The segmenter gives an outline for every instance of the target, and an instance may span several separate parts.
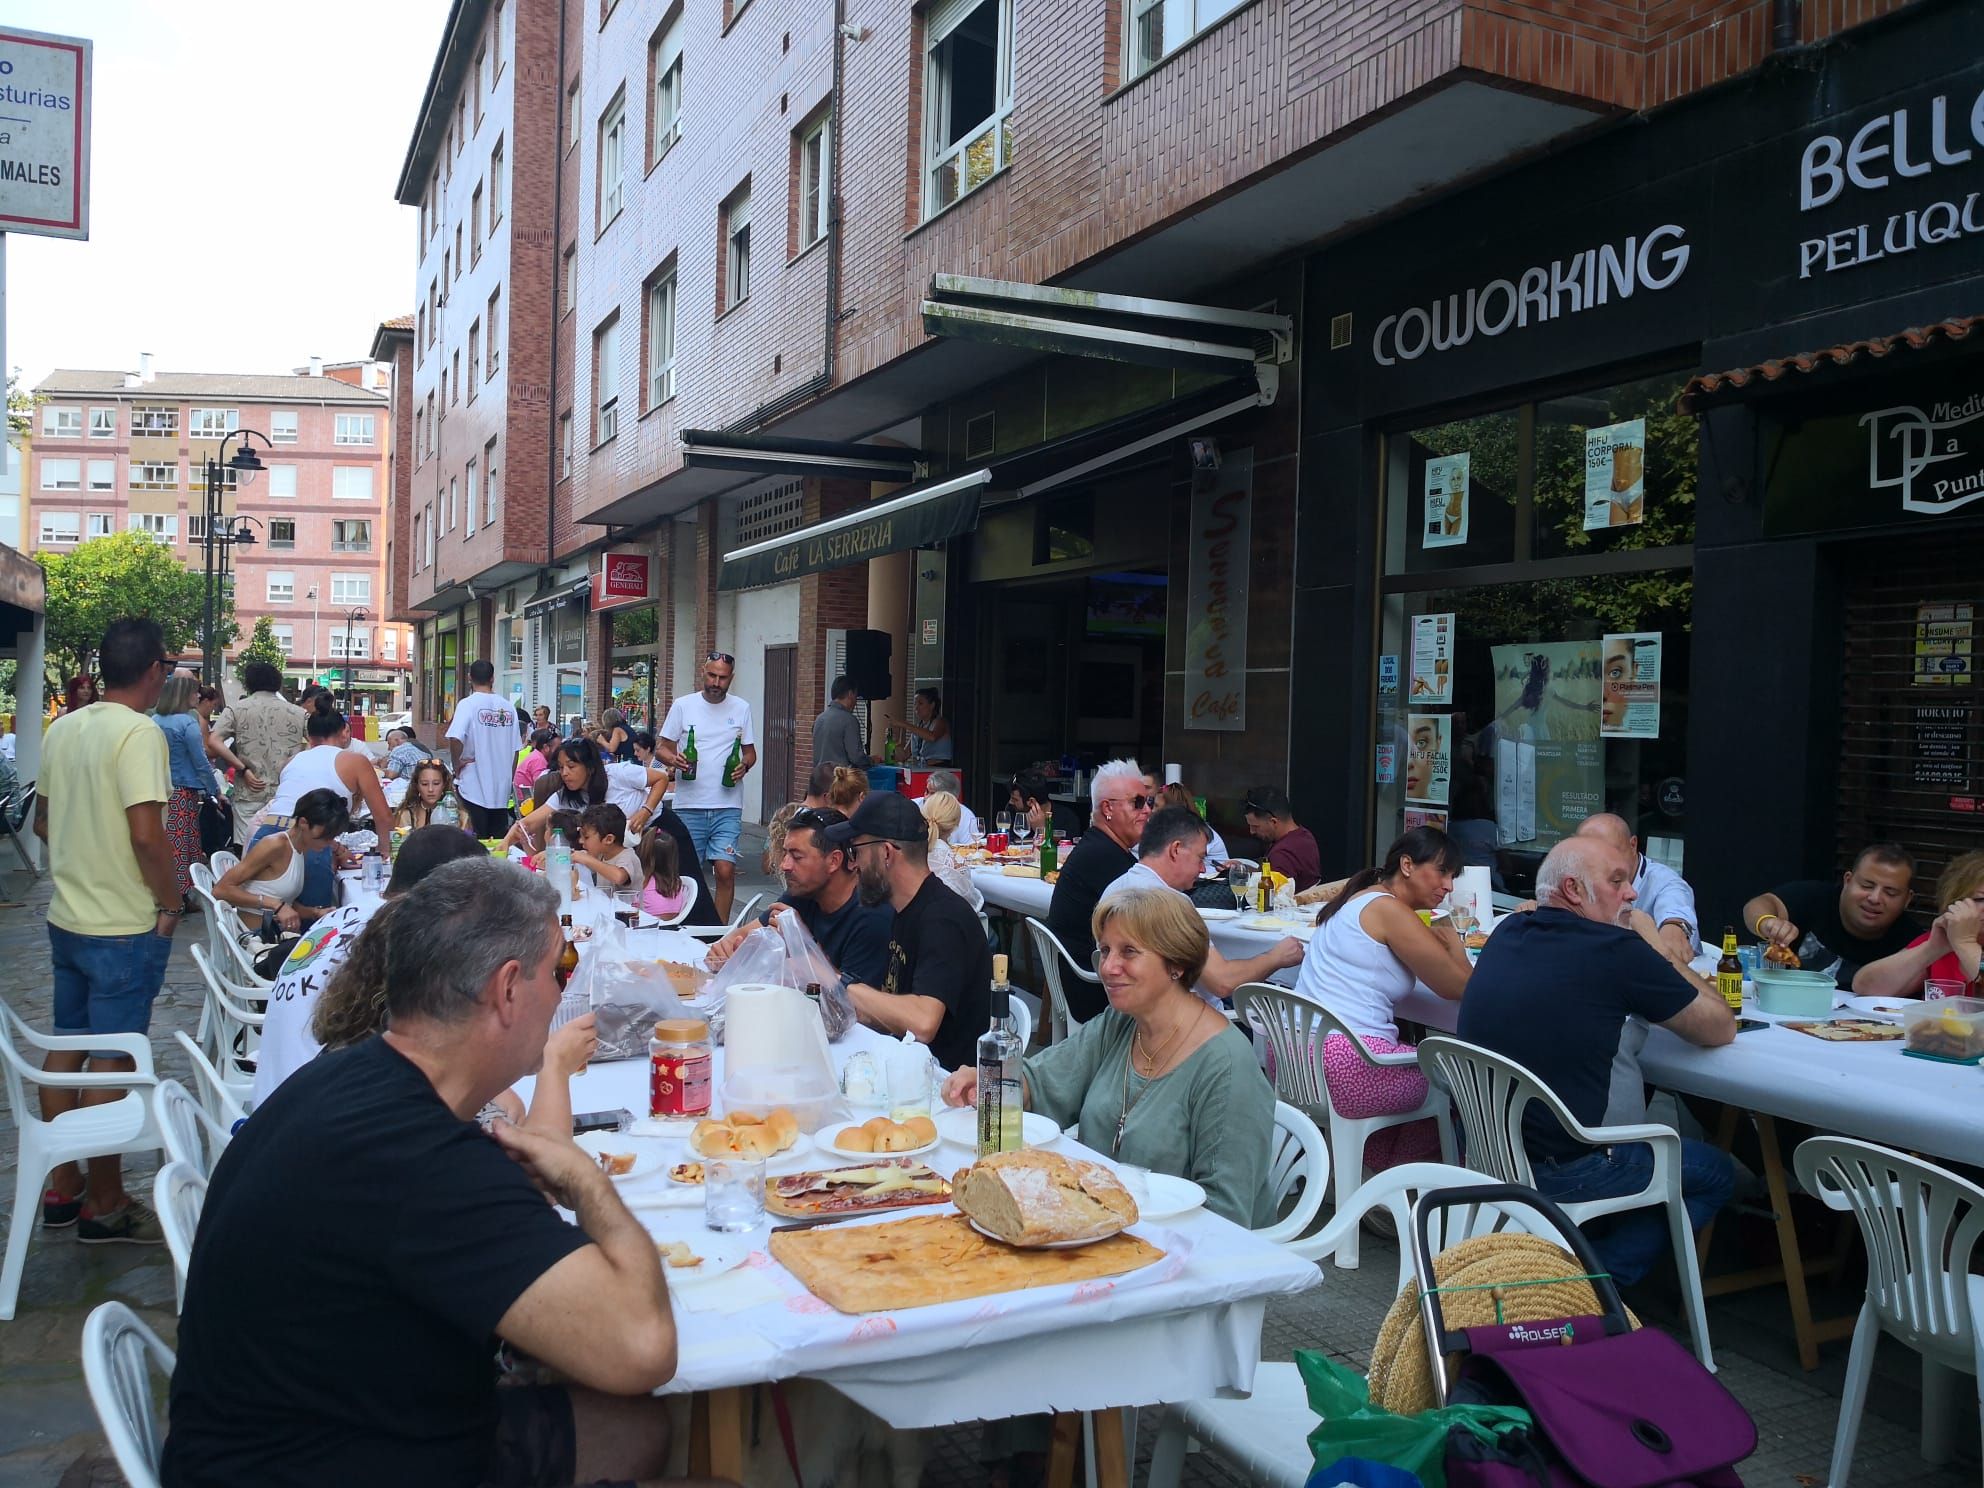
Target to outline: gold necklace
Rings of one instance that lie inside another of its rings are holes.
[[[1197,1020],[1196,1010],[1182,1019],[1171,1035],[1167,1036],[1162,1046],[1155,1053],[1149,1050],[1142,1036],[1142,1025],[1138,1024],[1133,1035],[1133,1055],[1141,1051],[1146,1068],[1153,1073],[1146,1078],[1155,1077],[1155,1072],[1165,1055],[1187,1027]]]

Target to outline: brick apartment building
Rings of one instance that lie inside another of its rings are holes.
[[[791,797],[809,765],[808,726],[855,630],[890,638],[883,714],[901,717],[913,687],[942,689],[974,806],[1024,763],[1129,751],[1179,764],[1230,840],[1249,784],[1288,782],[1333,857],[1353,865],[1398,824],[1398,802],[1354,788],[1393,722],[1379,687],[1379,589],[1393,585],[1380,512],[1404,509],[1379,458],[1405,415],[1467,397],[1523,401],[1513,382],[1425,386],[1368,420],[1342,375],[1388,312],[1325,271],[1335,253],[1382,240],[1392,280],[1426,266],[1424,292],[1388,313],[1476,283],[1447,269],[1516,230],[1494,194],[1512,182],[1539,217],[1614,198],[1659,169],[1666,137],[1710,167],[1876,100],[1916,63],[1925,78],[1958,66],[1970,16],[1936,0],[1410,0],[1359,6],[1328,0],[676,0],[456,0],[396,191],[421,216],[412,324],[382,328],[373,354],[396,368],[390,613],[419,624],[417,709],[443,715],[478,654],[521,701],[592,716],[611,699],[657,717],[711,649],[737,656],[737,691],[759,709],[763,766],[747,783],[747,820]],[[1733,332],[1702,325],[1662,349],[1663,366],[1696,369]],[[1207,521],[1239,503],[1250,521],[1238,566]],[[1544,383],[1609,361],[1588,346],[1525,374]],[[1348,687],[1307,687],[1321,645]],[[1594,150],[1615,175],[1578,177],[1565,163]],[[1734,254],[1691,279],[1745,282]],[[1415,239],[1403,225],[1438,214],[1441,237]],[[1555,255],[1593,250],[1572,222]]]
[[[235,548],[231,558],[239,650],[262,615],[271,617],[278,642],[288,655],[287,678],[294,685],[337,671],[339,691],[349,687],[375,712],[404,706],[411,648],[406,628],[383,619],[385,482],[384,443],[389,431],[385,373],[369,362],[311,365],[290,376],[154,371],[148,353],[137,372],[58,369],[41,382],[27,454],[25,534],[32,549],[61,550],[116,531],[147,531],[197,572],[205,566],[205,467],[231,432],[248,430],[269,440],[242,438],[226,443],[226,457],[250,443],[268,469],[236,480],[223,495],[224,511],[247,518],[255,541]]]

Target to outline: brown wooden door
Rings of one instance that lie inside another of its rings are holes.
[[[767,822],[780,807],[800,797],[794,786],[796,693],[798,654],[797,645],[766,647],[763,654],[764,698],[762,817]]]

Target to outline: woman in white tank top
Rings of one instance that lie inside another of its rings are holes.
[[[243,910],[252,926],[272,914],[280,930],[291,932],[335,907],[334,903],[302,903],[309,853],[325,850],[349,825],[349,813],[343,797],[327,787],[307,791],[295,803],[289,827],[264,832],[249,848],[245,856],[215,884],[216,897]]]
[[[1382,864],[1353,876],[1336,902],[1326,908],[1300,971],[1295,992],[1334,1013],[1372,1053],[1411,1052],[1411,1046],[1398,1043],[1394,1007],[1419,982],[1449,1001],[1460,999],[1471,970],[1461,939],[1445,921],[1436,930],[1419,917],[1445,899],[1464,860],[1458,846],[1436,828],[1416,828],[1392,843]],[[1414,1065],[1374,1068],[1339,1034],[1329,1036],[1321,1053],[1330,1102],[1340,1116],[1359,1118],[1413,1111],[1427,1100],[1428,1082]],[[1374,1172],[1409,1161],[1439,1160],[1437,1129],[1429,1120],[1378,1130],[1365,1145],[1365,1165]],[[1352,1186],[1363,1179],[1360,1174],[1348,1176]]]

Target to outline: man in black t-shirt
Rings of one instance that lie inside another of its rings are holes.
[[[676,1332],[655,1246],[594,1160],[570,1141],[497,1122],[486,1136],[474,1118],[492,1098],[540,1065],[550,1019],[559,1001],[557,894],[539,877],[483,857],[444,865],[373,918],[366,935],[384,935],[387,1032],[353,1048],[323,1055],[289,1077],[235,1136],[215,1168],[189,1266],[161,1473],[167,1488],[312,1488],[377,1483],[546,1485],[659,1476],[667,1461],[666,1413],[646,1396],[675,1372]],[[496,1389],[495,1352],[501,1339],[574,1380],[572,1386]],[[577,1226],[562,1221],[547,1196],[576,1214]]]
[[[788,908],[794,910],[844,981],[879,985],[886,974],[894,912],[890,904],[862,904],[855,871],[848,851],[827,841],[826,830],[848,819],[833,808],[805,808],[791,816],[779,866],[787,890],[777,902],[711,948],[708,964],[713,971],[727,961],[749,933]]]
[[[1102,895],[1135,863],[1133,852],[1157,802],[1144,788],[1142,772],[1134,760],[1116,760],[1098,768],[1091,787],[1093,811],[1089,827],[1061,865],[1045,922],[1081,969],[1091,968],[1095,946],[1091,920]],[[1108,1006],[1101,984],[1063,975],[1062,983],[1071,1018],[1085,1022]]]
[[[1883,842],[1864,847],[1838,883],[1827,880],[1797,880],[1756,896],[1744,906],[1744,924],[1759,941],[1793,949],[1806,969],[1834,972],[1838,988],[1850,991],[1859,968],[1906,948],[1916,932],[1902,920],[1911,901],[1915,859],[1899,843]]]
[[[1540,908],[1508,918],[1490,937],[1461,997],[1457,1035],[1523,1065],[1555,1093],[1578,1122],[1589,1127],[1641,1124],[1648,1118],[1638,1057],[1652,1022],[1693,1043],[1713,1048],[1736,1037],[1735,1019],[1713,984],[1696,975],[1662,942],[1650,918],[1633,907],[1635,862],[1602,838],[1574,836],[1558,843],[1546,857],[1535,881]],[[1522,1129],[1537,1188],[1559,1201],[1578,1202],[1641,1192],[1651,1180],[1653,1157],[1644,1142],[1594,1149],[1579,1142],[1539,1105],[1530,1104]],[[1629,1284],[1642,1276],[1669,1244],[1664,1211],[1649,1207],[1594,1221],[1587,1228],[1595,1248],[1618,1283]],[[1727,1155],[1703,1142],[1682,1141],[1682,1196],[1695,1229],[1706,1223],[1730,1197],[1734,1171]]]
[[[977,1037],[989,1026],[992,960],[984,930],[970,905],[928,870],[928,826],[915,803],[897,793],[879,792],[865,796],[850,820],[826,829],[828,843],[849,853],[856,863],[862,904],[892,904],[895,916],[886,967],[879,984],[852,982],[846,990],[863,1023],[892,1035],[912,1034],[947,1071],[973,1062]]]

